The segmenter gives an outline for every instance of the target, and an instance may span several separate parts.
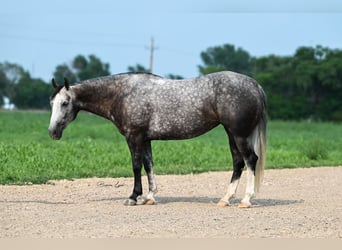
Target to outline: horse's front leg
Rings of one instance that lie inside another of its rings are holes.
[[[152,205],[156,203],[154,196],[157,192],[157,187],[153,171],[153,161],[152,154],[151,141],[147,141],[144,143],[143,150],[143,163],[145,171],[147,175],[149,188],[149,192],[144,203],[148,205]]]
[[[134,186],[133,191],[130,197],[126,200],[125,199],[124,205],[131,206],[136,205],[137,203],[137,199],[142,193],[141,171],[142,167],[142,143],[139,137],[140,136],[133,138],[127,138],[127,142],[131,153],[133,170],[134,174]]]

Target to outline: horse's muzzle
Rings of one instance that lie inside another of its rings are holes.
[[[52,129],[50,128],[48,129],[50,137],[54,140],[58,140],[62,137],[62,133],[63,129],[58,129],[60,128]]]

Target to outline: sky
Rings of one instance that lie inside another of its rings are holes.
[[[34,77],[41,78],[46,81],[50,81],[56,66],[65,63],[70,64],[74,57],[79,54],[87,56],[93,53],[105,63],[109,63],[111,74],[126,72],[128,66],[133,66],[139,63],[149,68],[149,49],[151,38],[154,38],[155,45],[153,65],[153,73],[164,76],[171,73],[180,75],[186,78],[199,76],[198,65],[202,65],[200,53],[209,47],[230,44],[248,51],[251,56],[282,55],[293,55],[298,47],[322,45],[331,48],[342,49],[342,1],[338,0],[236,0],[174,0],[170,1],[152,0],[98,0],[94,1],[78,0],[61,0],[57,1],[35,0],[0,0],[0,62],[18,63]]]

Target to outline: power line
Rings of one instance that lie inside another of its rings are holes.
[[[106,41],[90,41],[78,40],[64,39],[56,38],[58,39],[50,38],[46,38],[34,36],[19,35],[13,34],[2,34],[1,37],[3,39],[8,39],[20,41],[31,41],[39,43],[51,43],[61,45],[71,45],[69,44],[76,45],[93,46],[118,47],[125,48],[123,47],[130,48],[144,48],[150,50],[150,54],[152,54],[152,64],[154,57],[154,51],[160,48],[155,46],[153,40],[153,45],[151,47],[153,38],[151,40],[150,46],[145,46],[141,44],[128,42],[112,42],[108,40]],[[195,53],[167,47],[162,47],[163,52],[164,52],[186,56],[198,56]]]
[[[80,40],[60,39],[45,38],[37,37],[32,37],[28,36],[18,35],[5,34],[0,36],[3,38],[18,40],[22,40],[39,42],[44,43],[66,44],[75,44],[79,45],[80,44],[88,46],[99,46],[97,45],[104,46],[108,46],[113,47],[111,46],[124,47],[128,47],[143,48],[143,45],[135,43],[119,42],[113,42],[107,41],[109,42],[101,41],[88,41]]]

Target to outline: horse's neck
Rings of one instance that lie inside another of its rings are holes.
[[[97,86],[94,84],[80,84],[74,86],[75,94],[75,98],[77,105],[80,110],[84,110],[98,115],[106,118],[110,120],[110,111],[112,107],[112,104],[115,98],[115,93],[109,93],[112,91],[109,89],[104,89],[103,87]]]

